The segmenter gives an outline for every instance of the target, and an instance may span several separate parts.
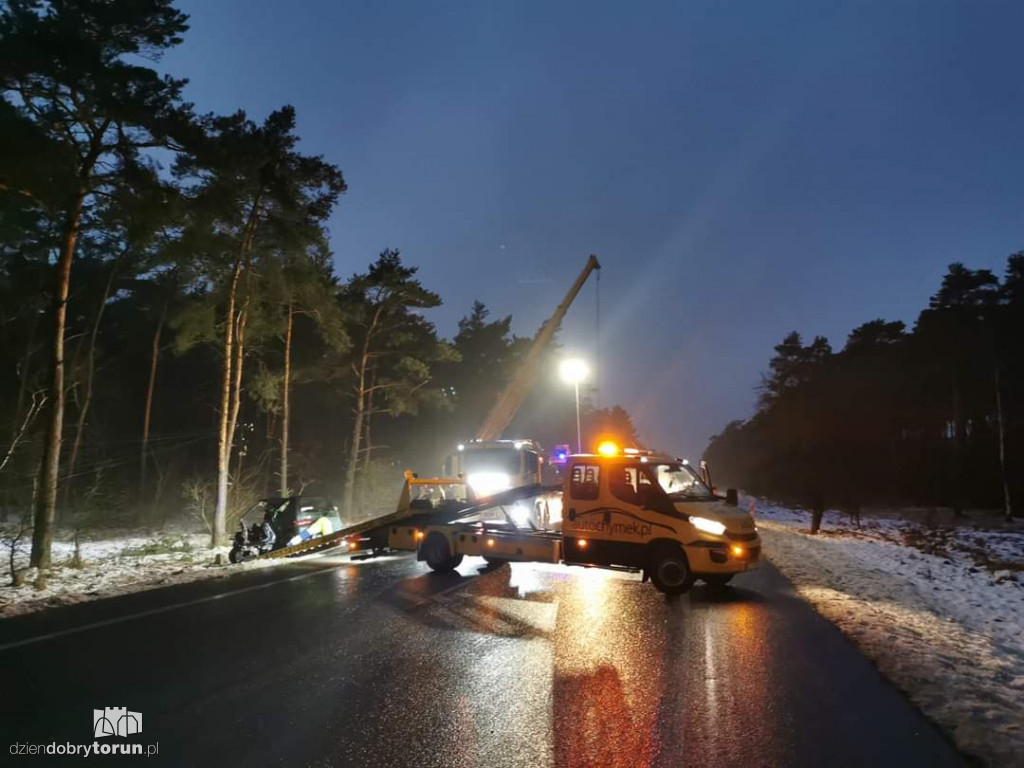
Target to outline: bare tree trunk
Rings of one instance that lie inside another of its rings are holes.
[[[212,545],[217,546],[221,544],[225,533],[231,437],[229,429],[230,404],[232,385],[232,372],[234,357],[234,344],[236,292],[242,266],[241,254],[234,267],[228,295],[228,304],[225,322],[225,328],[221,390],[221,401],[218,438],[217,493],[213,524],[211,533]]]
[[[236,434],[238,418],[240,410],[242,370],[242,365],[244,358],[244,330],[246,321],[244,308],[239,314],[235,332],[234,359],[232,370],[233,377],[231,387],[228,430],[233,442],[234,435]]]
[[[247,297],[244,304],[238,315],[238,321],[235,333],[233,376],[230,403],[229,432],[231,446],[233,448],[240,410],[242,391],[243,368],[245,351],[245,331],[247,324],[249,301]]]
[[[282,386],[282,422],[280,468],[280,493],[282,497],[287,496],[289,488],[288,481],[290,410],[291,357],[294,316],[293,304],[289,303],[287,309],[287,319],[285,343],[284,372]]]
[[[95,364],[95,355],[98,333],[116,272],[116,268],[111,270],[96,315],[90,336],[88,352],[84,398],[80,408],[75,437],[68,462],[68,474],[65,490],[66,495],[70,498],[70,490],[74,482],[75,469],[79,450],[92,399]]]
[[[53,300],[53,333],[49,388],[51,402],[44,443],[44,449],[39,478],[39,492],[35,506],[33,537],[30,566],[43,568],[49,565],[58,490],[58,479],[65,404],[64,381],[64,343],[71,272],[81,221],[86,191],[84,187],[78,190],[70,208],[63,235],[63,240],[57,266]]]
[[[256,227],[261,197],[256,195],[238,255],[233,268],[228,294],[228,304],[225,321],[222,382],[218,442],[216,504],[211,538],[213,546],[218,546],[225,541],[230,463],[234,430],[231,414],[232,407],[231,400],[235,355],[236,306],[238,286],[243,269],[247,268],[248,255]]]
[[[367,329],[357,372],[356,398],[351,445],[345,475],[345,482],[342,498],[342,510],[346,519],[351,519],[353,510],[354,489],[362,438],[367,393],[366,376],[368,366],[371,358],[370,349],[371,340],[382,311],[382,306],[376,309],[372,322]]]
[[[169,302],[165,301],[162,307],[158,323],[154,332],[151,352],[150,373],[147,386],[144,410],[143,427],[140,456],[139,500],[145,497],[147,468],[152,408],[160,351],[162,332],[166,320]]]
[[[963,411],[962,390],[958,372],[954,372],[953,383],[954,443],[954,486],[953,513],[955,517],[963,517],[964,474],[964,466],[966,450],[966,422]]]
[[[825,505],[822,493],[818,492],[814,494],[812,505],[812,518],[810,532],[813,535],[817,535],[820,531]]]
[[[251,284],[251,266],[246,258],[245,275],[244,300],[239,313],[235,332],[234,357],[232,390],[230,400],[230,413],[228,429],[228,460],[234,445],[240,411],[242,396],[242,387],[245,351],[245,333],[247,326],[252,297]],[[240,488],[241,481],[241,458],[244,451],[239,451],[238,473],[236,482]]]
[[[363,429],[363,421],[365,409],[365,372],[367,357],[365,347],[361,358],[356,389],[356,406],[355,404],[352,438],[345,476],[345,484],[343,490],[342,504],[343,516],[346,520],[352,519],[355,479]]]
[[[1008,482],[1006,463],[1005,436],[1006,429],[1005,418],[1002,401],[1001,382],[1001,374],[998,358],[993,357],[993,369],[997,423],[1000,471],[1004,498],[1004,512],[1006,521],[1011,521],[1013,517],[1012,499]]]
[[[372,418],[374,410],[374,397],[377,373],[376,365],[371,373],[370,387],[367,393],[367,406],[365,416],[365,444],[363,462],[363,472],[367,471],[371,464],[373,447],[372,438]]]

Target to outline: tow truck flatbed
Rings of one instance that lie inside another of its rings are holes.
[[[396,543],[411,545],[392,548],[415,549],[419,540],[415,534],[427,526],[449,521],[454,525],[474,525],[464,520],[481,512],[562,490],[560,485],[549,486],[535,485],[517,487],[483,500],[468,504],[445,503],[438,506],[417,503],[424,501],[410,498],[414,487],[434,487],[460,485],[465,482],[460,478],[420,478],[407,470],[404,485],[397,509],[394,513],[360,522],[323,536],[311,538],[293,545],[276,549],[260,555],[258,559],[271,559],[312,553],[336,546],[367,533],[379,541],[373,534],[396,537]],[[402,540],[403,528],[408,538],[408,543]]]

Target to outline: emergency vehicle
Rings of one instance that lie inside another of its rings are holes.
[[[474,440],[458,445],[457,451],[447,457],[443,467],[443,474],[448,477],[465,477],[467,488],[471,490],[475,497],[485,497],[512,488],[543,483],[544,458],[542,449],[533,440]]]

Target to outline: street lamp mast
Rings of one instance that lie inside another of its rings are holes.
[[[579,387],[580,383],[589,376],[589,367],[584,360],[577,358],[569,358],[562,361],[560,368],[561,376],[565,382],[573,384],[574,388],[576,415],[577,437],[577,453],[582,453],[582,444]]]

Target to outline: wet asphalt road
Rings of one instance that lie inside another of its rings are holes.
[[[734,588],[718,591],[697,587],[687,596],[670,601],[633,575],[527,564],[485,571],[480,560],[467,559],[456,574],[434,575],[408,555],[355,563],[342,556],[317,558],[209,583],[186,585],[0,622],[0,765],[50,765],[54,758],[9,755],[11,743],[91,743],[93,707],[124,706],[143,715],[143,734],[128,740],[160,746],[157,757],[107,759],[115,764],[251,766],[962,766],[956,751],[833,627],[793,594],[789,584],[771,565],[736,579]]]

